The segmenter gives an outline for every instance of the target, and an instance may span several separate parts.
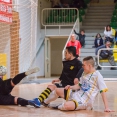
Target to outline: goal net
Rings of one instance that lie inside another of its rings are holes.
[[[8,0],[0,0],[0,9],[4,10],[2,11],[0,11],[0,65],[3,65],[7,67],[8,71],[6,75],[5,77],[4,75],[4,79],[8,78],[13,77],[17,74],[25,71],[32,67],[36,66],[34,61],[36,54],[36,43],[37,39],[36,36],[37,18],[37,0],[17,0],[17,3],[16,1]],[[9,1],[9,5],[8,3]],[[5,12],[7,13],[4,13]]]

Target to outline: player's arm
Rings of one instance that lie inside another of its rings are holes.
[[[79,84],[77,84],[73,86],[68,85],[64,88],[67,90],[70,89],[75,90],[80,89],[80,88]]]
[[[102,92],[101,95],[104,103],[105,109],[104,111],[107,112],[113,112],[113,110],[110,110],[108,105],[108,101],[106,95],[106,93],[104,92]]]

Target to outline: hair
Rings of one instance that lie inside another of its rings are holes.
[[[108,24],[106,27],[106,31],[110,31],[112,29],[108,30],[107,28],[110,27],[111,28],[110,24],[109,26]]]
[[[95,37],[96,39],[99,34],[100,38],[102,38],[100,33],[97,33],[96,37]]]
[[[66,47],[66,48],[70,54],[71,53],[75,58],[76,56],[76,47],[72,46],[68,46],[70,47]]]
[[[94,67],[95,66],[95,62],[92,56],[88,56],[84,58],[83,61],[86,61]]]
[[[82,28],[82,30],[80,30],[80,34],[82,32],[86,33],[85,32]]]

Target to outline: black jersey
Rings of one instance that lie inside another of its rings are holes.
[[[76,78],[76,76],[79,71],[82,67],[82,62],[80,61],[76,58],[72,59],[74,60],[64,61],[63,62],[63,68],[62,73],[60,77],[61,82],[62,86],[66,87],[64,86],[68,85],[74,85],[74,78]]]

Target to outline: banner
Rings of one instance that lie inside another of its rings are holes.
[[[12,0],[0,0],[0,22],[11,23],[12,23]]]

